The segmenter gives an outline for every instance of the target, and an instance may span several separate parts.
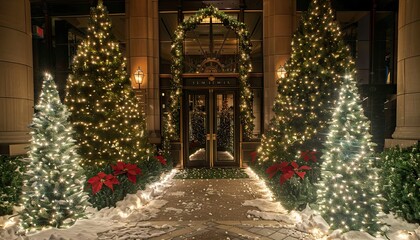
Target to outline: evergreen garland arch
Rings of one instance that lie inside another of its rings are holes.
[[[252,94],[248,80],[248,76],[252,69],[250,58],[251,49],[250,36],[245,24],[237,20],[211,5],[209,7],[198,10],[196,14],[185,20],[179,25],[175,31],[175,36],[171,47],[172,63],[171,67],[172,81],[172,90],[170,98],[170,103],[168,115],[165,125],[164,140],[177,139],[179,135],[179,125],[180,107],[180,101],[182,94],[182,78],[184,57],[183,54],[183,42],[185,38],[186,32],[195,29],[202,21],[205,17],[212,17],[216,18],[222,22],[224,26],[234,31],[238,35],[239,45],[239,68],[240,96],[240,117],[244,138],[250,138],[254,127],[252,110]]]

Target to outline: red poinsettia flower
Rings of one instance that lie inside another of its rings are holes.
[[[110,174],[106,174],[103,172],[99,172],[97,175],[89,179],[88,182],[89,183],[92,185],[92,192],[95,194],[101,190],[104,184],[112,190],[113,190],[113,185],[115,184],[119,184],[119,182],[117,178],[114,175]]]
[[[281,185],[286,181],[294,176],[294,174],[297,174],[302,180],[307,172],[301,171],[304,170],[310,170],[311,168],[311,167],[304,165],[299,167],[299,165],[294,161],[287,166],[282,169],[282,174],[280,178],[280,183]]]
[[[282,163],[278,163],[274,164],[268,168],[267,167],[266,173],[269,174],[269,178],[272,178],[276,173],[280,171],[284,173],[285,169],[288,165],[290,163],[286,162],[280,162]]]
[[[257,157],[258,152],[256,151],[254,151],[250,153],[251,158],[251,162],[254,163]]]
[[[140,174],[141,174],[141,169],[135,164],[125,163],[121,162],[117,162],[117,164],[111,166],[114,171],[114,175],[127,174],[127,179],[133,183],[136,183],[136,176]]]
[[[317,162],[316,153],[318,152],[314,151],[306,150],[307,151],[302,151],[300,155],[300,156],[305,162],[309,162],[307,161],[311,160],[314,162]]]
[[[167,161],[163,156],[159,155],[154,157],[163,165],[166,165],[167,163]]]

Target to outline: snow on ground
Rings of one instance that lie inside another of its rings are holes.
[[[168,202],[159,198],[172,183],[172,179],[177,170],[173,170],[161,177],[161,181],[147,185],[145,190],[139,191],[135,194],[130,194],[122,201],[118,202],[116,208],[108,208],[98,211],[92,208],[87,209],[88,218],[79,220],[71,227],[67,229],[58,229],[52,228],[21,236],[17,235],[18,226],[18,216],[8,218],[0,216],[0,225],[5,228],[0,230],[0,240],[39,240],[43,239],[56,240],[83,239],[111,239],[124,233],[124,238],[141,239],[156,237],[176,229],[172,226],[167,225],[159,226],[154,226],[147,222],[142,222],[153,218]],[[325,220],[309,207],[302,211],[295,211],[287,212],[280,203],[275,201],[271,192],[253,171],[247,167],[246,171],[252,180],[257,181],[259,189],[251,189],[261,193],[264,198],[247,200],[242,205],[255,207],[259,210],[249,210],[248,214],[250,218],[281,221],[285,226],[309,233],[323,240],[377,240],[386,238],[375,238],[363,232],[353,231],[342,234],[340,231],[331,231]],[[389,214],[380,217],[387,226],[387,237],[391,240],[420,240],[420,228],[418,224],[410,224]],[[165,208],[164,212],[171,212],[178,214],[184,212],[191,212],[201,209],[203,203],[181,202],[182,209],[170,207]],[[181,191],[171,193],[171,196],[183,197],[186,193]],[[205,194],[221,194],[215,192],[210,184]]]
[[[115,208],[105,208],[98,211],[92,208],[87,209],[88,218],[79,220],[72,226],[66,229],[60,229],[52,228],[27,234],[27,236],[20,236],[15,234],[18,229],[18,217],[13,217],[3,224],[5,228],[0,230],[0,240],[27,240],[25,239],[36,240],[46,239],[53,240],[88,239],[97,239],[97,237],[102,235],[106,238],[112,236],[115,231],[127,231],[126,237],[147,238],[161,235],[168,231],[172,231],[174,228],[170,226],[150,226],[144,223],[137,222],[150,219],[156,215],[163,206],[167,204],[167,201],[159,199],[163,192],[171,185],[171,181],[178,170],[173,170],[161,176],[161,180],[147,185],[145,190],[140,190],[135,194],[129,194],[121,201],[117,203]],[[135,226],[131,225],[134,221]]]
[[[243,203],[243,205],[256,207],[261,211],[253,210],[249,210],[248,215],[265,220],[275,220],[284,222],[289,224],[293,224],[296,229],[301,231],[310,233],[319,239],[330,240],[380,240],[384,239],[395,240],[420,240],[420,229],[419,224],[411,224],[391,214],[384,214],[380,217],[381,221],[385,224],[386,236],[376,237],[376,238],[364,232],[356,231],[347,232],[343,234],[339,231],[330,231],[328,223],[318,214],[315,211],[308,207],[302,211],[291,211],[289,214],[280,203],[273,200],[273,195],[262,179],[249,168],[247,168],[246,171],[250,178],[259,182],[258,185],[261,189],[257,189],[255,190],[265,194],[263,199],[248,200]]]

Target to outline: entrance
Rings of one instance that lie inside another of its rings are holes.
[[[184,99],[184,117],[183,121],[184,125],[184,150],[185,162],[187,167],[212,167],[239,166],[239,118],[237,112],[239,111],[237,102],[238,95],[235,89],[202,89],[200,90],[185,90]]]

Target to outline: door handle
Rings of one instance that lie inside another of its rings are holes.
[[[211,140],[216,140],[217,134],[207,134],[206,136],[206,140],[210,141]]]

